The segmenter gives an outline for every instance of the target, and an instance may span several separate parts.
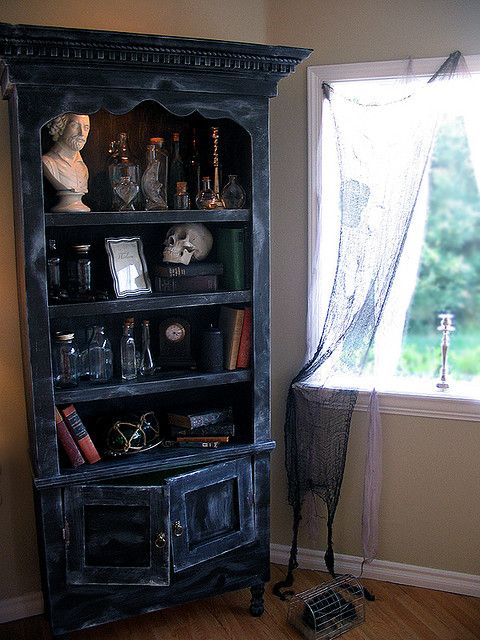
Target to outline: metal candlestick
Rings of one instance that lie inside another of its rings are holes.
[[[447,371],[447,355],[450,342],[450,333],[456,330],[452,323],[453,318],[453,314],[449,313],[443,313],[438,316],[440,319],[440,323],[436,330],[442,331],[441,350],[442,348],[442,363],[440,381],[436,383],[436,387],[442,390],[448,389],[449,385],[446,379]]]
[[[219,167],[219,154],[218,150],[219,136],[219,131],[218,127],[212,127],[213,151],[213,167],[214,169],[213,190],[215,198],[215,203],[213,208],[224,208],[224,204],[220,196],[220,190]]]

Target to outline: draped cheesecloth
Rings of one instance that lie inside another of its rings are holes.
[[[394,309],[396,296],[392,296],[398,270],[411,264],[415,251],[409,251],[409,229],[421,234],[425,210],[421,196],[422,181],[428,169],[432,146],[446,83],[440,81],[453,78],[462,58],[460,52],[454,52],[430,79],[410,92],[408,82],[396,97],[363,104],[359,99],[342,96],[340,89],[323,84],[321,171],[328,167],[328,180],[322,182],[316,255],[312,261],[308,335],[311,357],[291,383],[288,393],[285,424],[285,459],[288,482],[288,500],[293,509],[293,537],[286,579],[274,586],[274,593],[285,598],[281,588],[293,585],[293,572],[297,565],[298,532],[306,496],[311,493],[323,499],[327,510],[327,544],[325,560],[329,572],[334,576],[333,527],[344,472],[351,421],[363,369],[376,333],[384,318],[389,322],[407,309]],[[373,394],[364,492],[363,527],[364,558],[371,561],[376,552],[381,469],[381,431],[377,396]],[[318,255],[331,254],[330,268],[320,272]]]

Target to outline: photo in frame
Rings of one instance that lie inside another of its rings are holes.
[[[122,237],[118,238],[105,238],[105,245],[108,256],[110,268],[113,280],[115,294],[117,298],[140,295],[141,294],[150,294],[152,291],[146,263],[143,251],[143,246],[140,237]]]

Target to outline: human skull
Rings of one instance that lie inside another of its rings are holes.
[[[204,260],[212,248],[213,240],[212,235],[205,225],[198,223],[196,224],[181,224],[171,227],[167,232],[164,244],[163,259],[165,262],[189,264],[191,260],[198,261]]]

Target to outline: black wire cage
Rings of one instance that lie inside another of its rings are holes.
[[[359,582],[352,575],[343,575],[308,590],[294,595],[290,601],[287,619],[290,624],[296,628],[309,640],[328,640],[336,637],[365,621],[365,601],[363,589]]]

